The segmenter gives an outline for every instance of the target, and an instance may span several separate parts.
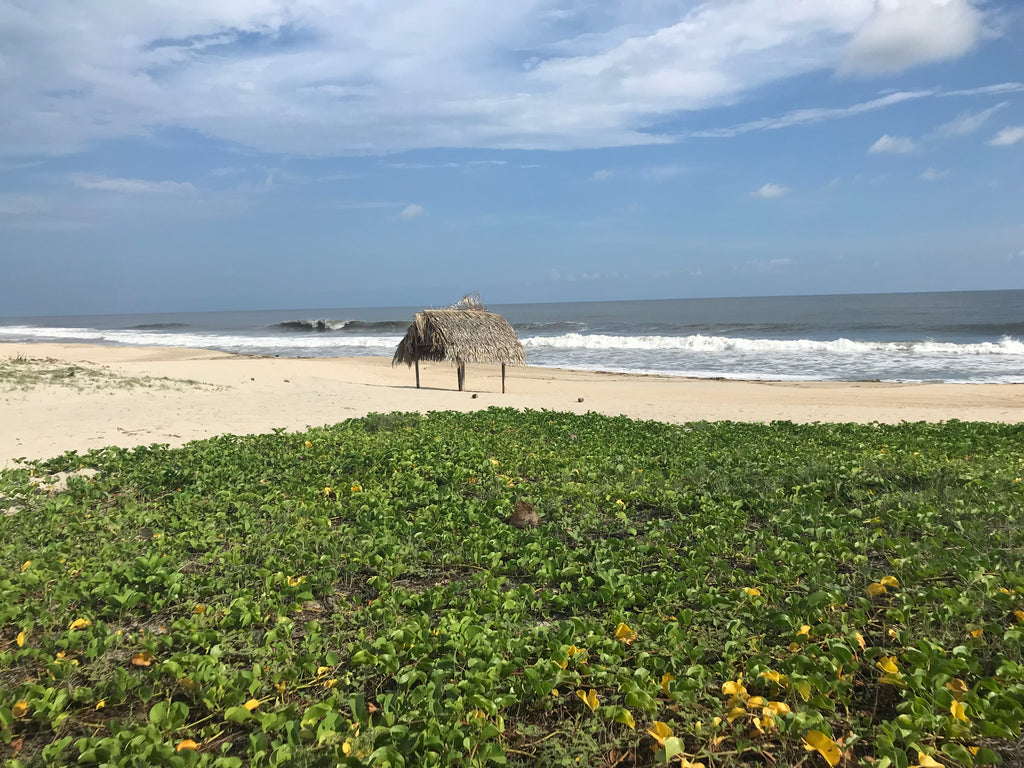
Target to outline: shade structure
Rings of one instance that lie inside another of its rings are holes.
[[[417,367],[417,386],[419,385],[418,364],[420,360],[445,363],[456,367],[459,372],[459,390],[464,389],[465,364],[501,364],[503,372],[503,392],[504,390],[504,366],[524,366],[526,362],[524,350],[512,326],[501,315],[478,309],[447,308],[424,310],[415,314],[414,319],[393,356],[392,365],[404,364]]]

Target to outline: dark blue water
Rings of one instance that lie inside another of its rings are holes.
[[[725,378],[983,382],[1024,382],[1024,291],[1005,291],[535,304],[491,305],[515,326],[531,365]],[[0,341],[52,341],[194,347],[250,354],[311,357],[369,355],[390,357],[418,307],[391,308],[272,310],[267,311],[16,318],[0,319]]]

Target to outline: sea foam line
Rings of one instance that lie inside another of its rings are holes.
[[[121,330],[101,330],[82,328],[74,328],[23,326],[0,326],[0,340],[24,339],[33,341],[68,340],[98,343],[111,343],[135,346],[166,346],[209,349],[281,349],[335,349],[339,348],[396,349],[401,336],[349,336],[343,337],[316,334],[292,336],[257,336],[191,333],[167,333]]]
[[[702,335],[678,336],[624,336],[570,333],[558,336],[540,336],[524,338],[522,342],[525,348],[587,349],[592,350],[612,349],[633,350],[671,350],[707,353],[736,352],[764,353],[769,352],[808,353],[825,353],[842,355],[875,354],[910,354],[932,356],[969,355],[1024,355],[1024,342],[1007,336],[996,342],[961,344],[925,340],[919,341],[882,342],[857,341],[843,338],[827,341],[804,339],[753,339]]]

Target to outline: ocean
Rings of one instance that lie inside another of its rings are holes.
[[[1024,383],[1024,290],[1001,291],[810,296],[489,305],[513,324],[524,346],[529,365],[693,377],[762,380],[820,380],[924,382]],[[0,318],[0,342],[82,342],[111,345],[179,346],[280,357],[391,356],[418,307],[389,307],[6,318]]]

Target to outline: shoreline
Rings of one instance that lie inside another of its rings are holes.
[[[678,376],[535,367],[508,368],[507,393],[502,396],[500,370],[497,366],[467,366],[467,392],[458,392],[454,368],[437,364],[420,364],[422,388],[417,391],[413,371],[404,367],[393,368],[387,357],[307,358],[252,356],[201,349],[77,344],[0,342],[0,363],[16,358],[43,359],[103,372],[95,382],[68,381],[15,389],[0,381],[0,467],[12,466],[15,458],[46,459],[70,450],[82,451],[113,445],[128,447],[158,443],[175,445],[224,433],[245,434],[332,424],[372,412],[454,410],[465,411],[494,407],[600,413],[676,423],[703,421],[885,422],[962,420],[1024,423],[1024,386],[1016,384],[968,384],[850,381],[706,379]],[[144,385],[130,382],[148,377],[157,379]],[[191,383],[173,384],[160,379],[186,380]]]

